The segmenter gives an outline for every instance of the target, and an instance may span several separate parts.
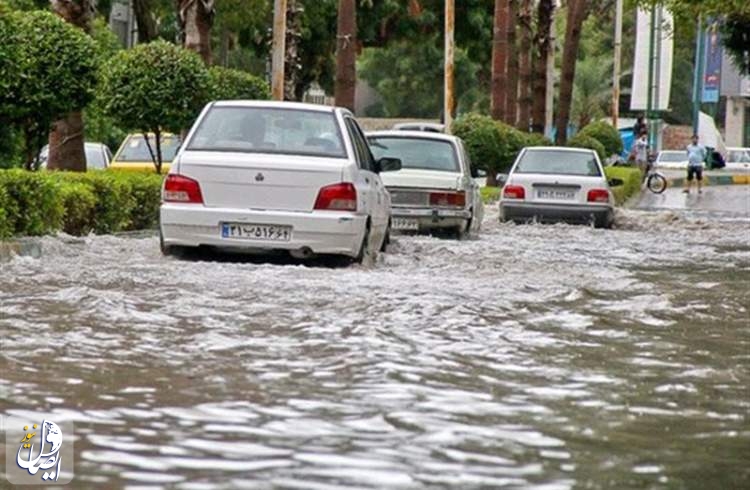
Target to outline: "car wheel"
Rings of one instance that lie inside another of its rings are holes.
[[[604,215],[599,215],[595,217],[594,223],[594,227],[598,229],[609,229],[612,227],[613,219],[611,214]]]
[[[353,262],[359,264],[367,264],[371,262],[374,263],[376,256],[376,251],[371,250],[370,243],[371,228],[369,218],[366,225],[365,231],[358,255],[354,258]]]
[[[164,242],[163,235],[160,228],[159,233],[159,240],[160,250],[163,256],[170,256],[178,258],[184,257],[186,252],[186,247],[172,245],[168,247]]]
[[[388,244],[389,246],[391,241],[390,232],[391,228],[390,219],[380,248],[380,251],[385,253],[387,250]]]

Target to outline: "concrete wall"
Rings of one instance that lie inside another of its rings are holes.
[[[750,107],[750,99],[741,97],[727,97],[727,103],[725,121],[725,139],[727,147],[743,147],[746,143],[750,145],[750,142],[745,142],[746,129],[750,122],[746,120],[747,109]]]

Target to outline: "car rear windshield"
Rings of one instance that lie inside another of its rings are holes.
[[[460,168],[454,147],[450,142],[432,139],[397,137],[369,137],[372,152],[376,160],[385,157],[399,158],[402,163],[402,168],[419,169],[452,172],[459,172]]]
[[[733,150],[728,152],[728,156],[727,161],[734,163],[750,163],[750,151],[743,151]]]
[[[592,176],[601,176],[601,172],[594,155],[588,152],[568,151],[540,150],[528,150],[523,154],[514,171],[516,173],[556,174],[567,175]]]
[[[659,162],[682,162],[687,161],[687,154],[684,152],[663,152],[659,157]]]
[[[116,160],[120,162],[151,162],[152,158],[143,136],[141,135],[130,135],[125,142],[119,154],[117,155]],[[179,146],[179,138],[175,136],[162,136],[161,141],[162,162],[171,162],[175,155]],[[152,151],[156,154],[156,147],[154,135],[149,135],[149,143]]]
[[[187,148],[187,150],[285,154],[345,158],[346,152],[338,125],[333,113],[309,110],[254,107],[226,106],[228,107],[212,107],[201,121]]]

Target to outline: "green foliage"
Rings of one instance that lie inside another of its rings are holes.
[[[60,186],[59,199],[64,209],[64,214],[62,227],[62,231],[71,235],[86,235],[93,231],[95,219],[95,211],[97,200],[93,192],[91,187],[81,182],[66,182]]]
[[[64,212],[63,208],[58,198],[59,189],[57,184],[40,173],[26,171],[17,169],[0,171],[0,188],[4,188],[7,198],[5,212],[13,234],[20,234],[34,236],[48,234],[60,229]]]
[[[480,190],[481,197],[484,204],[490,204],[496,202],[500,199],[501,193],[502,192],[500,187],[492,187],[486,186],[488,187],[482,187]]]
[[[607,158],[606,154],[606,150],[603,144],[596,139],[590,136],[579,133],[567,141],[567,146],[571,147],[584,148],[594,150],[598,154],[599,158],[602,162]]]
[[[624,184],[620,186],[616,186],[611,188],[617,204],[623,204],[631,197],[635,195],[640,191],[642,175],[641,171],[635,167],[630,167],[610,166],[604,168],[607,179],[611,179],[615,178],[623,180]]]
[[[207,100],[211,86],[208,71],[196,53],[163,41],[157,41],[152,43],[139,45],[132,49],[121,51],[109,60],[104,67],[99,94],[101,105],[122,129],[135,132],[153,132],[159,139],[164,131],[177,133],[190,126]],[[161,160],[158,155],[155,164],[157,173],[161,171]]]
[[[0,113],[5,122],[18,125],[26,136],[27,164],[36,155],[53,121],[70,112],[83,109],[93,97],[96,80],[96,46],[92,38],[52,13],[38,10],[26,12],[15,11],[3,16],[6,21],[0,22],[0,36],[3,40],[0,49]]]
[[[524,147],[535,146],[554,146],[553,142],[548,138],[541,134],[537,133],[524,133],[524,140],[525,138]]]
[[[129,183],[133,200],[133,206],[131,210],[129,224],[123,229],[130,230],[135,230],[155,228],[158,224],[159,209],[161,202],[161,188],[164,176],[155,174],[147,174],[135,172],[122,172],[117,174],[119,179],[123,179]]]
[[[453,134],[463,139],[466,148],[472,162],[476,167],[484,169],[489,173],[503,172],[510,169],[518,153],[527,143],[530,139],[525,134],[510,126],[493,120],[489,117],[473,113],[462,116],[453,123],[452,130]]]
[[[6,238],[12,236],[15,230],[15,226],[11,221],[15,208],[11,208],[11,204],[13,204],[7,191],[3,185],[0,185],[0,239]]]
[[[610,54],[599,57],[589,57],[577,63],[574,85],[572,109],[572,115],[579,128],[586,126],[590,122],[605,116],[605,110],[610,102],[611,94],[611,81],[612,63]]]
[[[209,68],[209,73],[211,80],[211,89],[210,96],[211,100],[266,100],[270,99],[270,87],[266,81],[241,70],[230,69],[217,66]]]
[[[619,155],[623,150],[623,142],[618,130],[606,121],[601,120],[589,124],[582,129],[579,133],[583,136],[588,136],[597,140],[604,146],[606,157],[613,155]]]

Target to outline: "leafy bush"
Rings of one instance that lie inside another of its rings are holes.
[[[211,80],[211,87],[210,98],[213,100],[267,100],[271,98],[270,87],[266,81],[241,70],[230,69],[219,66],[214,66],[209,69],[209,73]]]
[[[39,10],[26,12],[14,11],[2,16],[5,20],[0,23],[0,112],[4,121],[18,126],[26,137],[26,164],[30,164],[45,141],[52,123],[67,113],[82,109],[93,98],[96,81],[97,57],[96,45],[92,38],[54,14]]]
[[[598,155],[602,163],[606,158],[606,151],[604,146],[596,139],[581,133],[578,133],[568,141],[567,146],[571,147],[584,148],[594,150]]]
[[[548,138],[541,134],[537,133],[524,133],[525,142],[525,146],[554,146],[554,143]]]
[[[43,175],[18,169],[14,169],[0,172],[0,188],[4,188],[5,192],[8,196],[6,212],[12,228],[12,233],[34,236],[47,234],[60,229],[64,212],[63,208],[59,200],[59,189],[57,184]]]
[[[619,155],[623,150],[623,142],[618,130],[606,121],[597,121],[589,124],[582,129],[579,134],[593,138],[600,142],[604,147],[605,153],[604,159],[612,155]]]
[[[484,169],[492,176],[499,172],[507,171],[512,165],[518,153],[528,142],[525,134],[510,126],[500,122],[495,121],[489,117],[473,113],[469,113],[456,120],[452,127],[452,133],[463,139],[467,150],[474,166]]]
[[[60,194],[59,198],[64,208],[64,214],[62,230],[66,233],[73,235],[85,235],[93,231],[95,220],[96,197],[92,191],[91,187],[83,183],[75,182],[69,182],[60,186]]]
[[[110,115],[118,126],[128,131],[154,134],[159,148],[162,134],[166,132],[177,133],[190,126],[207,101],[211,86],[209,74],[202,61],[196,53],[163,41],[158,41],[139,45],[132,49],[120,51],[106,63],[103,70],[99,93],[99,99],[106,113]],[[161,172],[161,153],[157,152],[154,164],[157,173]]]
[[[640,191],[641,185],[642,173],[638,168],[632,167],[609,166],[604,168],[607,179],[611,179],[616,178],[624,181],[624,185],[612,187],[612,191],[617,204],[622,204]]]
[[[135,230],[155,228],[158,223],[159,209],[161,202],[161,188],[163,180],[163,176],[154,174],[146,174],[134,172],[123,172],[120,178],[124,179],[129,182],[133,199],[133,206],[130,213],[130,224],[124,229],[131,230]]]
[[[10,237],[14,232],[14,226],[11,220],[12,211],[10,198],[5,188],[0,184],[0,239]]]

